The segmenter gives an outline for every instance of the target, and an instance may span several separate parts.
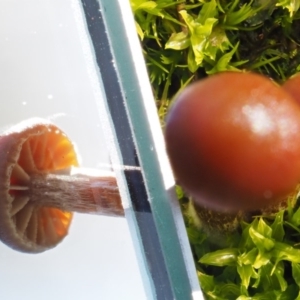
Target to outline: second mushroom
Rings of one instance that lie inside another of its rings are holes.
[[[109,171],[96,171],[95,175],[78,168],[78,162],[74,146],[65,133],[53,124],[43,119],[34,118],[14,126],[0,137],[0,239],[6,244],[16,250],[31,253],[42,252],[55,246],[67,235],[73,212],[94,213],[115,216],[123,216],[124,213],[114,173]]]

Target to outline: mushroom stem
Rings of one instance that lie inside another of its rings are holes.
[[[115,177],[112,172],[92,170],[77,168],[71,168],[60,170],[54,173],[34,173],[30,175],[30,179],[26,186],[20,185],[12,185],[9,190],[29,195],[30,202],[35,206],[48,207],[52,207],[60,209],[64,211],[70,211],[84,213],[91,213],[112,216],[124,216],[124,212]]]
[[[73,216],[72,212],[91,213],[112,216],[123,216],[124,212],[116,180],[115,174],[110,171],[75,168],[78,164],[75,148],[70,139],[56,126],[45,120],[34,118],[20,123],[0,135],[0,240],[16,250],[31,253],[38,253],[54,247],[67,235]],[[125,170],[138,169],[135,167],[124,167]]]

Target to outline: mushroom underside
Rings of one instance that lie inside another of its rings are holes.
[[[55,126],[51,124],[36,124],[20,132],[18,132],[0,137],[0,152],[1,156],[0,171],[0,237],[2,241],[11,247],[20,251],[33,253],[45,251],[55,246],[67,235],[70,223],[72,219],[72,213],[68,212],[52,207],[46,207],[32,202],[30,198],[29,184],[31,176],[38,174],[49,173],[72,166],[78,165],[75,150],[70,140]]]

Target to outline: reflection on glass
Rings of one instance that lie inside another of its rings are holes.
[[[40,208],[40,214],[35,213],[28,199],[28,174],[34,169],[46,168],[51,170],[64,169],[64,174],[55,174],[55,176],[80,176],[65,173],[72,170],[68,165],[76,165],[97,171],[97,176],[108,174],[110,184],[115,185],[115,178],[110,168],[109,153],[101,128],[103,112],[99,111],[98,101],[102,96],[100,88],[95,87],[96,71],[88,45],[84,21],[81,14],[82,6],[81,2],[70,0],[63,1],[53,0],[20,2],[13,0],[1,4],[0,17],[0,42],[1,48],[0,125],[2,133],[11,131],[12,125],[24,120],[40,117],[57,126],[60,132],[64,132],[69,137],[65,142],[59,138],[66,138],[61,134],[56,134],[54,127],[40,143],[35,136],[23,141],[17,156],[8,163],[13,164],[11,171],[2,176],[9,176],[8,196],[13,200],[8,208],[10,212],[9,216],[17,231],[25,233],[23,247],[35,248],[34,241],[39,241],[40,246],[39,250],[52,246],[69,230],[69,235],[58,246],[37,255],[30,255],[12,250],[4,244],[0,242],[0,281],[2,282],[1,299],[89,299],[146,299],[136,257],[125,218],[118,218],[87,214],[74,214],[62,212],[56,208]],[[49,143],[55,141],[77,154],[67,155],[68,164],[54,163],[52,155],[59,157],[66,156],[65,152],[51,153]],[[34,202],[40,201],[38,193]],[[47,155],[39,155],[45,151]],[[72,219],[72,225],[67,226]],[[47,234],[48,240],[44,238]]]

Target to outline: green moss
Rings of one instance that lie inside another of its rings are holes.
[[[192,81],[220,71],[231,70],[250,70],[261,73],[271,77],[278,82],[282,82],[300,70],[300,21],[299,0],[257,0],[249,1],[235,0],[231,1],[223,0],[200,1],[194,0],[185,1],[165,0],[148,1],[144,0],[130,0],[135,16],[137,29],[142,45],[160,116],[162,121],[172,98],[178,91]]]
[[[300,0],[255,0],[251,1],[239,0],[189,0],[185,1],[165,0],[148,1],[144,0],[130,0],[136,21],[137,32],[140,38],[160,118],[163,126],[165,116],[175,94],[192,81],[226,70],[252,71],[264,74],[281,83],[291,76],[300,71]],[[300,210],[294,196],[288,206],[275,211],[261,212],[257,215],[240,213],[235,215],[222,214],[203,209],[196,209],[178,186],[177,190],[185,220],[188,236],[190,241],[201,286],[207,299],[236,299],[240,300],[277,299],[300,299]]]

